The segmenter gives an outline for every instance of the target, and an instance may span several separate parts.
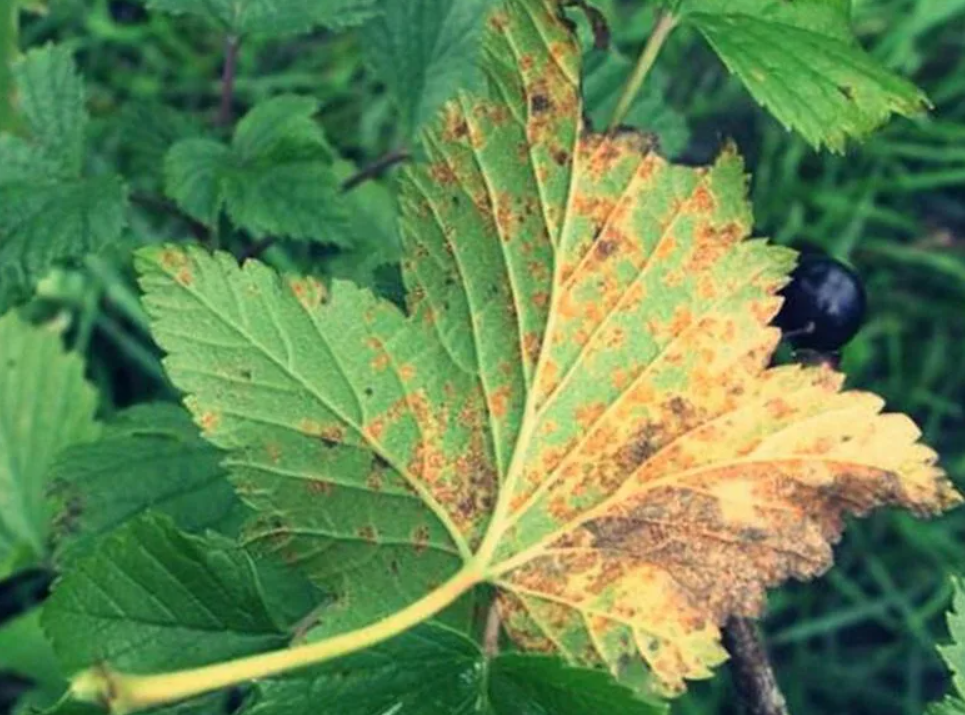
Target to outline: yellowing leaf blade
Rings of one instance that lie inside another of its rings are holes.
[[[256,262],[239,268],[229,256],[161,249],[141,254],[142,281],[170,371],[211,440],[226,450],[239,490],[260,513],[250,536],[288,557],[342,597],[329,633],[371,622],[419,599],[446,581],[446,595],[487,580],[496,586],[503,620],[512,637],[528,649],[559,652],[580,666],[603,666],[639,688],[678,692],[686,679],[704,677],[724,656],[717,628],[729,615],[758,613],[766,588],[790,576],[810,578],[827,568],[845,516],[889,503],[932,514],[959,501],[908,418],[880,414],[882,401],[864,393],[841,393],[841,376],[816,368],[766,368],[780,335],[770,326],[794,253],[753,238],[742,162],[730,148],[709,168],[670,165],[636,132],[594,134],[583,125],[579,94],[579,52],[554,0],[507,0],[486,25],[483,94],[454,99],[425,137],[426,161],[404,171],[401,200],[408,305],[405,314],[359,289],[337,281],[330,291],[310,280],[283,280]],[[440,606],[438,591],[420,601],[424,618]]]

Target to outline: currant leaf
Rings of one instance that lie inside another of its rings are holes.
[[[515,642],[527,650],[558,653],[580,667],[603,667],[638,689],[674,693],[724,659],[718,627],[731,615],[754,616],[762,608],[765,589],[789,577],[808,578],[827,570],[846,515],[893,503],[923,514],[937,513],[960,500],[907,416],[881,414],[882,400],[867,393],[841,392],[842,377],[825,368],[766,368],[780,334],[770,325],[795,254],[749,236],[751,223],[742,162],[730,148],[709,168],[669,164],[638,132],[593,133],[583,125],[578,45],[554,1],[508,0],[486,22],[482,91],[450,101],[425,139],[425,161],[403,170],[400,195],[407,303],[405,312],[352,285],[282,277],[264,265],[192,248],[156,247],[140,252],[138,265],[155,336],[169,355],[166,365],[207,437],[230,454],[227,463],[242,496],[259,511],[248,536],[342,595],[342,616],[326,623],[327,636],[371,623],[428,617],[480,582],[495,585],[502,622]]]
[[[695,27],[756,99],[784,125],[799,132],[813,147],[824,145],[835,151],[842,151],[848,138],[862,138],[881,125],[893,114],[908,116],[922,112],[929,104],[924,94],[908,81],[879,64],[859,44],[850,27],[850,0],[684,0],[676,11],[679,21]]]
[[[86,149],[85,133],[88,119],[84,105],[84,89],[69,52],[63,48],[49,46],[26,53],[13,68],[18,100],[17,110],[25,126],[25,135],[0,134],[0,266],[0,310],[12,303],[55,263],[99,251],[118,241],[126,225],[126,189],[121,178],[113,173],[91,176],[83,172]]]
[[[91,441],[99,435],[100,427],[94,416],[97,404],[96,392],[84,379],[84,364],[78,355],[65,353],[58,334],[26,323],[12,313],[0,318],[0,456],[0,578],[4,577],[17,568],[41,561],[46,557],[49,517],[45,496],[50,480],[49,468],[60,453],[69,446]]]
[[[165,161],[166,191],[184,211],[205,225],[214,228],[223,209],[234,224],[259,238],[268,235],[331,243],[345,240],[347,218],[339,184],[333,171],[334,156],[321,130],[312,117],[317,107],[317,101],[308,97],[280,96],[257,105],[239,123],[230,147],[209,139],[195,138],[179,141],[170,148]]]

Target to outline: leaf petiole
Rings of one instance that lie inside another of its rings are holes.
[[[115,715],[121,715],[176,702],[248,681],[261,679],[317,664],[370,647],[396,636],[434,616],[484,580],[484,572],[477,562],[470,562],[441,586],[409,606],[371,625],[323,640],[286,649],[171,673],[144,676],[114,672],[102,667],[95,667],[82,672],[73,678],[69,694],[76,700],[102,705]]]
[[[653,66],[659,53],[670,34],[676,26],[676,19],[670,12],[664,12],[659,15],[653,31],[643,49],[631,75],[621,94],[609,126],[610,131],[616,129],[625,119],[640,89]]]

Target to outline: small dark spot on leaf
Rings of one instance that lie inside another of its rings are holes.
[[[424,525],[421,525],[412,531],[412,540],[417,553],[421,553],[425,551],[428,545],[429,537],[429,531],[428,527]]]
[[[552,105],[550,101],[545,95],[540,94],[536,94],[531,97],[530,103],[531,111],[535,114],[545,113],[551,109]]]
[[[853,94],[853,90],[849,87],[845,85],[838,85],[837,90],[848,100],[852,102],[854,98]]]

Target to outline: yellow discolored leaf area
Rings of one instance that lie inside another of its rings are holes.
[[[846,515],[893,503],[927,516],[960,501],[908,417],[883,414],[879,397],[841,390],[842,377],[824,368],[767,367],[780,334],[769,325],[795,258],[791,251],[752,238],[743,163],[730,148],[710,167],[675,166],[661,158],[647,137],[632,132],[594,133],[581,117],[579,50],[556,0],[505,0],[488,21],[482,65],[486,80],[482,96],[459,96],[424,137],[426,161],[405,170],[401,195],[408,315],[350,285],[284,281],[256,262],[239,269],[230,257],[166,249],[141,254],[140,265],[155,334],[169,354],[167,366],[211,440],[226,450],[240,493],[261,513],[248,535],[344,596],[324,621],[332,634],[385,618],[387,631],[430,615],[451,601],[431,593],[457,594],[482,581],[494,584],[505,627],[522,648],[560,653],[579,665],[603,666],[635,686],[675,693],[725,658],[718,627],[730,616],[759,614],[766,588],[790,577],[806,579],[827,570]]]

